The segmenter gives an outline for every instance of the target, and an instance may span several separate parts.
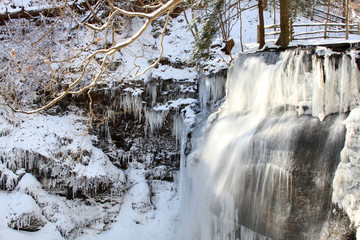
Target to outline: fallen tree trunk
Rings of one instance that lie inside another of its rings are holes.
[[[60,15],[61,11],[61,8],[59,7],[53,7],[55,8],[39,9],[31,10],[27,10],[23,8],[17,11],[7,12],[3,13],[5,12],[0,13],[0,20],[4,21],[14,19],[24,18],[29,19],[37,17],[41,15],[47,17],[52,17]]]

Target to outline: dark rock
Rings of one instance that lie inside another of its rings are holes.
[[[13,229],[18,230],[26,231],[31,232],[39,231],[46,223],[40,216],[40,218],[30,213],[24,213],[16,219],[12,219],[8,226]]]

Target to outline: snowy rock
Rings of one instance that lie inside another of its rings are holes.
[[[45,218],[42,214],[42,212],[40,208],[32,197],[26,194],[19,192],[14,192],[9,195],[10,201],[8,206],[10,215],[9,214],[8,226],[13,229],[27,231],[37,231],[41,229],[47,222]]]
[[[166,180],[173,181],[173,174],[168,170],[166,166],[158,166],[154,168],[151,173],[152,175],[146,177],[149,179]]]
[[[19,177],[18,175],[17,175],[12,171],[7,168],[4,164],[0,162],[0,188],[7,190],[12,190],[16,187]]]
[[[137,213],[141,214],[145,214],[149,212],[152,208],[152,206],[150,198],[150,189],[149,185],[145,182],[140,182],[136,184],[130,189],[130,193],[132,201],[132,207]]]
[[[100,222],[104,223],[110,221],[116,213],[112,207],[114,205],[118,205],[117,201],[110,202],[111,198],[108,204],[100,204],[93,199],[89,199],[85,202],[79,200],[75,201],[66,200],[66,198],[50,194],[43,190],[41,184],[30,174],[25,174],[19,183],[16,189],[18,191],[30,195],[41,209],[41,211],[48,221],[52,222],[64,237],[67,237],[79,235],[81,230],[85,228],[93,228]],[[104,226],[103,224],[102,229],[103,231]]]

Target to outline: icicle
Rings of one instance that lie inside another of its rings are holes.
[[[146,110],[145,113],[146,123],[145,128],[145,132],[150,132],[148,133],[153,134],[154,132],[162,127],[168,113],[168,111],[166,110],[162,111]]]
[[[199,96],[200,104],[203,109],[207,109],[207,102],[209,101],[211,102],[210,106],[212,106],[215,102],[224,97],[225,93],[225,85],[226,79],[224,76],[218,75],[213,75],[215,76],[207,77],[199,81]]]
[[[122,109],[125,113],[129,112],[133,112],[137,118],[138,117],[141,121],[142,116],[143,106],[141,95],[132,95],[128,94],[126,95],[121,97],[120,100],[120,109]]]
[[[182,142],[185,136],[186,131],[186,127],[182,118],[181,115],[175,115],[173,118],[173,127],[172,132],[173,136],[175,136],[177,143]]]
[[[116,116],[115,111],[110,110],[106,112],[108,113],[107,114],[105,122],[105,138],[108,143],[112,143],[111,134],[110,135],[109,121],[114,121]]]
[[[151,101],[151,106],[155,106],[155,105],[157,101],[157,83],[148,83],[147,85],[147,89],[149,93]]]
[[[334,59],[332,59],[330,55],[326,55],[324,61],[324,65],[325,87],[324,92],[325,98],[324,107],[325,105],[324,111],[325,115],[331,114],[332,113],[341,112],[341,109],[340,96],[342,92],[341,88],[339,86],[339,82],[338,71],[336,71],[335,64],[336,64]]]

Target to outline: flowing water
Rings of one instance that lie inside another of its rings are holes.
[[[186,167],[182,168],[183,181],[182,202],[182,219],[178,235],[179,239],[196,239],[201,240],[224,239],[322,239],[324,232],[324,227],[331,209],[332,179],[340,158],[340,152],[344,145],[345,133],[342,121],[345,117],[344,113],[356,105],[358,99],[359,75],[354,54],[330,54],[328,49],[318,48],[315,52],[311,50],[291,50],[279,53],[275,52],[240,55],[234,62],[228,73],[226,84],[226,95],[223,103],[219,109],[201,122],[193,134],[193,150],[186,160]]]

